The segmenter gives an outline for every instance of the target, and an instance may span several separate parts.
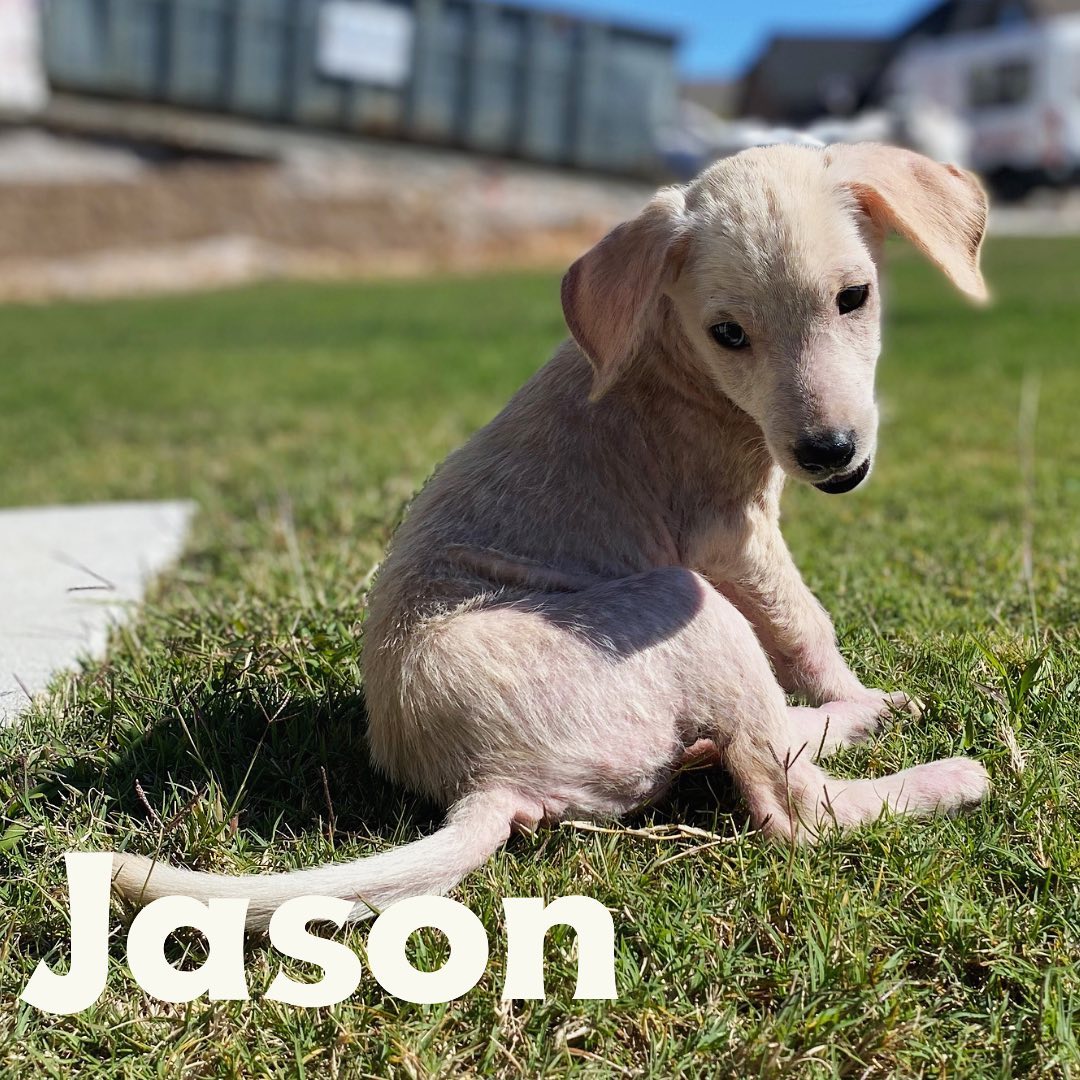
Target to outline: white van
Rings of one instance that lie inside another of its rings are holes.
[[[952,113],[967,129],[967,165],[979,172],[1004,195],[1019,195],[1039,183],[1061,184],[1080,181],[1080,15],[1067,15],[1040,22],[967,33],[909,46],[894,63],[889,74],[892,91],[908,110],[924,106]]]

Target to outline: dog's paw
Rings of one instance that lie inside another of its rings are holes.
[[[976,805],[986,798],[990,790],[990,780],[986,768],[977,760],[965,757],[953,757],[917,766],[899,775],[905,778],[904,796],[927,809],[933,809],[940,813],[953,814]]]
[[[877,701],[882,703],[883,715],[899,713],[904,713],[916,718],[922,715],[924,711],[924,705],[919,699],[901,691],[890,692],[879,690],[868,690],[868,694],[872,696]]]
[[[901,692],[890,692],[874,689],[867,689],[858,698],[829,702],[820,707],[819,712],[827,716],[836,736],[837,746],[850,746],[867,740],[894,722],[899,712],[917,716],[921,713],[921,706],[916,700]]]
[[[923,711],[923,705],[919,700],[901,691],[892,692],[873,688],[867,688],[858,695],[845,699],[853,710],[859,710],[869,717],[874,717],[878,726],[886,726],[900,715],[919,717]]]

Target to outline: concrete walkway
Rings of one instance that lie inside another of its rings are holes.
[[[74,668],[85,658],[100,658],[104,653],[110,627],[129,615],[151,580],[178,557],[195,507],[187,502],[144,502],[0,510],[0,724],[10,724],[33,696],[44,690],[58,671]]]

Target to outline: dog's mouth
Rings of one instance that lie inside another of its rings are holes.
[[[843,494],[851,491],[860,485],[869,473],[872,459],[868,456],[860,465],[850,472],[830,478],[830,479],[813,485],[816,489],[829,494]]]

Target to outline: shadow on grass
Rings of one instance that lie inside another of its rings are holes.
[[[59,802],[71,791],[101,790],[111,814],[130,815],[135,829],[119,843],[135,851],[157,854],[193,868],[211,868],[221,847],[239,843],[250,854],[282,842],[304,848],[289,861],[309,866],[335,857],[336,843],[356,837],[401,844],[436,830],[444,810],[381,777],[372,766],[366,742],[367,713],[359,686],[358,643],[342,626],[329,631],[306,629],[285,639],[269,634],[207,644],[183,639],[168,640],[149,668],[121,664],[102,670],[86,700],[88,728],[105,729],[106,754],[80,755],[55,779]],[[561,626],[592,637],[624,657],[675,635],[693,620],[703,604],[700,583],[689,575],[644,576],[638,585],[645,593],[663,587],[659,618],[619,621],[608,615],[597,625],[595,611],[578,596],[547,598],[536,610]],[[736,809],[735,796],[723,773],[716,769],[683,774],[653,807],[634,817],[701,823]],[[600,585],[589,591],[591,601],[608,586]]]
[[[442,810],[382,778],[370,763],[365,737],[366,715],[361,692],[339,692],[310,697],[284,692],[274,680],[254,680],[242,687],[222,678],[215,686],[176,694],[173,707],[140,732],[128,722],[116,725],[120,749],[105,760],[84,759],[75,763],[56,779],[55,789],[102,790],[112,809],[144,823],[128,846],[137,851],[156,851],[196,867],[200,856],[241,830],[253,846],[268,846],[283,838],[303,840],[315,832],[328,841],[358,835],[374,838],[423,835],[439,826]]]
[[[56,791],[100,789],[116,810],[146,824],[142,836],[129,846],[134,850],[157,850],[182,860],[199,854],[184,850],[184,838],[191,842],[193,819],[199,819],[199,850],[241,829],[253,845],[271,845],[282,838],[302,840],[314,832],[341,840],[356,836],[385,840],[399,836],[403,843],[436,830],[442,824],[444,809],[382,776],[371,764],[366,739],[366,712],[362,693],[336,695],[317,700],[292,697],[272,707],[257,688],[187,698],[179,715],[156,722],[107,761],[78,761],[57,778]],[[672,821],[712,828],[722,817],[742,817],[736,790],[722,767],[692,769],[680,775],[658,800],[627,818],[629,824]]]

